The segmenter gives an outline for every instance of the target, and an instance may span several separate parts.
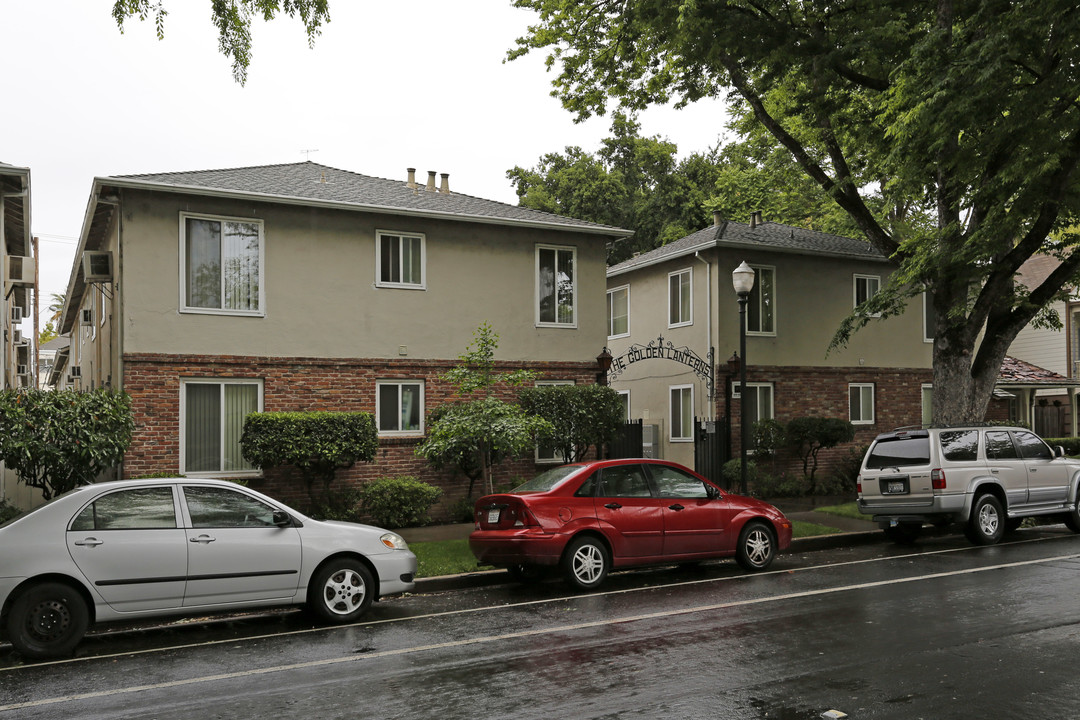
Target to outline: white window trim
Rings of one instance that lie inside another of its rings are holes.
[[[745,331],[748,336],[771,337],[776,337],[779,322],[778,301],[777,274],[775,266],[761,265],[755,265],[751,264],[750,266],[754,271],[763,270],[767,270],[772,273],[773,285],[773,326],[771,331],[751,331],[748,326]],[[750,294],[759,292],[759,285],[756,280],[755,276],[755,284]],[[749,323],[749,305],[747,305],[747,312],[744,319],[744,323]]]
[[[534,462],[539,465],[560,465],[564,463],[563,457],[541,457],[539,454],[539,443],[534,449]],[[549,380],[547,381],[537,381],[533,384],[537,387],[546,386],[576,385],[575,380]]]
[[[876,421],[876,391],[874,383],[849,383],[848,388],[849,421],[854,425],[873,425]],[[865,390],[869,389],[870,393],[871,407],[871,417],[868,419],[861,418],[858,420],[851,418],[851,390],[857,388],[860,390],[860,411],[861,413],[862,395]]]
[[[693,432],[693,419],[695,412],[695,393],[693,384],[687,384],[685,385],[673,385],[668,387],[668,404],[669,402],[668,415],[669,443],[691,443],[694,441]],[[691,409],[690,428],[683,428],[684,432],[689,429],[690,435],[676,437],[673,434],[674,424],[674,419],[675,415],[672,400],[673,391],[677,390],[681,391],[686,389],[690,389],[690,397],[689,401]]]
[[[922,318],[923,342],[929,344],[933,344],[934,339],[928,326],[927,319],[927,313],[928,309],[927,305],[928,301],[928,293],[923,290],[922,297]]]
[[[425,431],[426,393],[425,381],[421,379],[385,379],[376,381],[375,410],[375,421],[378,432],[378,437],[413,437],[422,436]],[[398,413],[401,409],[401,385],[420,385],[420,405],[419,412],[420,422],[418,430],[381,430],[380,411],[381,405],[379,401],[381,387],[390,385],[398,386]]]
[[[693,324],[694,311],[693,274],[692,268],[686,268],[669,273],[667,287],[668,311],[667,316],[668,328],[674,328],[692,326]],[[687,292],[689,296],[689,319],[674,323],[671,322],[672,313],[671,298],[671,289],[672,277],[684,275],[688,275]]]
[[[577,246],[544,244],[536,244],[534,251],[534,280],[535,286],[534,307],[535,327],[576,329],[578,325],[578,291],[580,280],[580,269],[578,263]],[[556,258],[558,251],[571,251],[574,270],[572,306],[573,310],[573,322],[567,323],[540,321],[540,298],[541,294],[540,281],[540,256],[542,250],[551,250],[556,251]]]
[[[625,285],[613,288],[607,290],[608,305],[609,311],[607,320],[608,328],[608,339],[614,339],[628,337],[630,334],[631,321],[630,312],[630,284]],[[612,317],[610,313],[612,294],[624,290],[626,292],[627,322],[627,332],[618,334],[610,334],[612,329]]]
[[[853,274],[853,284],[852,288],[853,296],[853,309],[859,305],[858,296],[858,280],[875,280],[877,283],[877,289],[872,295],[868,295],[868,300],[878,294],[881,290],[881,277],[877,275],[859,274]],[[881,317],[881,313],[868,313],[865,317]]]
[[[262,477],[262,471],[258,469],[238,471],[189,472],[185,468],[186,456],[186,388],[188,384],[241,385],[257,385],[257,412],[264,412],[264,384],[261,378],[216,377],[180,378],[179,397],[179,456],[178,460],[179,474],[191,478],[217,478]],[[220,457],[220,464],[224,464],[224,457]],[[224,452],[224,443],[221,450]]]
[[[765,387],[770,388],[768,408],[768,419],[775,419],[775,390],[774,383],[770,382],[746,382],[748,394],[751,391],[755,391],[759,388]],[[742,399],[739,389],[739,383],[733,380],[733,398]],[[751,423],[760,421],[760,417],[757,419],[751,419]],[[760,400],[760,395],[758,394],[756,399]],[[758,403],[759,409],[760,416],[760,403]]]
[[[929,425],[933,421],[928,418],[932,418],[932,403],[933,383],[924,383],[921,385],[920,400],[920,407],[923,423],[925,425]],[[924,404],[927,390],[931,391],[931,400],[930,407],[926,407]]]
[[[426,290],[426,234],[422,233],[381,229],[377,229],[375,233],[375,287],[415,290]],[[419,283],[390,282],[381,280],[381,252],[383,235],[394,236],[400,238],[419,238],[421,259],[420,268],[421,279]]]
[[[264,221],[258,218],[179,212],[179,312],[186,314],[199,314],[256,317],[265,317],[266,284],[265,239]],[[187,285],[186,258],[186,220],[190,218],[222,222],[237,222],[257,225],[259,233],[259,309],[255,311],[233,310],[222,308],[187,307],[186,289]]]
[[[626,398],[625,404],[626,408],[626,414],[625,421],[629,423],[631,420],[632,415],[631,408],[631,391],[627,389],[625,390],[616,390],[617,394]]]

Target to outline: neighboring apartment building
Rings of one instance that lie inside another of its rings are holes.
[[[345,483],[386,475],[415,475],[444,484],[446,503],[461,497],[462,479],[438,478],[413,451],[425,434],[426,411],[446,400],[450,390],[439,377],[464,353],[480,323],[489,322],[500,336],[496,358],[506,366],[537,369],[545,381],[595,383],[597,356],[605,342],[604,272],[607,243],[630,232],[451,192],[447,174],[417,184],[413,169],[401,180],[379,179],[308,162],[284,165],[94,179],[60,329],[72,339],[67,355],[59,355],[53,373],[60,386],[121,388],[133,396],[137,431],[121,472],[128,477],[160,472],[245,479],[277,496],[302,501],[303,487],[289,472],[260,473],[242,460],[237,439],[247,412],[297,410],[366,411],[374,413],[381,437],[377,461],[342,474]],[[505,473],[532,474],[534,463],[511,463]]]
[[[829,352],[829,344],[841,320],[859,303],[882,289],[893,267],[866,242],[760,220],[757,215],[750,225],[716,219],[713,226],[607,269],[609,318],[608,341],[613,360],[610,385],[626,395],[629,417],[643,420],[652,453],[693,466],[695,433],[702,429],[693,421],[732,417],[732,449],[738,455],[741,402],[748,402],[751,421],[772,417],[781,422],[804,415],[850,419],[857,429],[856,444],[867,444],[878,432],[920,423],[931,396],[932,338],[927,338],[924,302],[917,298],[903,315],[870,324],[856,333],[846,347]],[[728,361],[739,348],[739,308],[730,273],[745,260],[757,274],[746,311],[748,397],[739,398],[738,375],[728,371]]]
[[[29,169],[0,163],[0,275],[3,279],[0,307],[0,326],[2,330],[2,358],[0,362],[0,389],[11,389],[32,386],[34,369],[33,346],[29,332],[36,273],[35,260],[32,256],[31,227],[31,190]],[[16,477],[0,465],[0,499],[26,506],[33,504],[33,492],[17,482]]]

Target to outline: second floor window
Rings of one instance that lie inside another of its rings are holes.
[[[236,219],[200,217],[181,214],[182,305],[184,310],[256,315],[262,314],[262,298],[261,267],[263,260],[263,226],[261,222]]]
[[[880,276],[858,275],[853,275],[854,289],[854,305],[857,306],[869,300],[879,292],[880,286]],[[874,313],[875,318],[880,314]]]
[[[669,327],[684,326],[692,323],[692,287],[691,270],[687,269],[669,274]]]
[[[376,254],[377,276],[376,285],[383,287],[399,287],[421,289],[425,288],[424,266],[425,236],[416,234],[406,234],[382,231],[377,231]]]
[[[775,322],[776,309],[775,284],[775,269],[770,267],[753,266],[755,273],[755,282],[749,296],[749,300],[746,312],[746,332],[753,334],[772,335],[776,333]]]
[[[629,286],[624,286],[607,291],[608,321],[608,338],[621,337],[629,335]]]
[[[576,249],[572,247],[550,246],[537,246],[536,251],[537,283],[537,324],[541,326],[576,326]]]

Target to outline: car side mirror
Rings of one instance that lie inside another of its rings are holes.
[[[722,497],[720,490],[714,486],[710,485],[706,485],[707,495],[708,499],[718,499]]]
[[[1055,446],[1054,451],[1056,458],[1061,458],[1065,457],[1065,451],[1063,447],[1059,445],[1060,446]]]
[[[293,521],[290,515],[286,512],[282,510],[274,510],[272,521],[275,526],[280,527],[288,527],[292,525]]]

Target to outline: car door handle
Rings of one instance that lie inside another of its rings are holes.
[[[78,540],[73,543],[77,546],[91,546],[91,547],[100,545],[104,543],[104,541],[92,537],[81,540]]]
[[[992,474],[997,474],[999,473],[999,469],[995,468],[992,468],[991,471]]]
[[[1037,472],[1038,469],[1034,467],[1030,467],[1028,468],[1029,472],[1033,473]]]
[[[614,502],[603,505],[605,508],[613,510],[619,509],[623,508],[621,504]]]
[[[669,510],[670,509],[674,511],[680,511],[686,508],[680,504],[676,504],[669,506]]]
[[[190,542],[194,543],[198,543],[207,544],[216,540],[214,537],[204,534],[190,538]]]

